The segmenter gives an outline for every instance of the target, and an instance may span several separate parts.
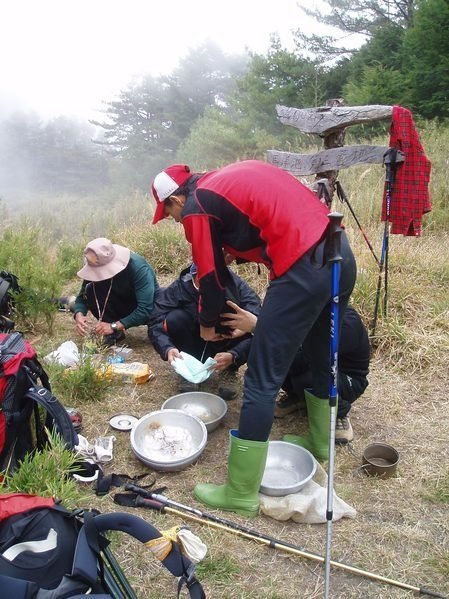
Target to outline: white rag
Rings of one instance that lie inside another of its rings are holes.
[[[312,480],[308,482],[302,490],[296,493],[280,497],[269,496],[260,493],[260,508],[262,513],[277,520],[285,521],[291,518],[294,522],[312,524],[326,523],[327,499],[327,474],[320,464],[317,464],[317,469],[315,475]],[[339,497],[333,490],[333,521],[336,521],[344,517],[355,518],[357,514],[356,510]]]
[[[113,458],[113,444],[117,439],[113,436],[109,436],[99,437],[91,443],[82,435],[78,434],[78,445],[74,447],[76,451],[83,456],[92,460],[97,463],[103,463],[111,461]]]
[[[180,352],[181,358],[175,358],[172,362],[172,366],[177,373],[178,374],[190,382],[196,384],[202,383],[209,378],[213,371],[214,367],[217,363],[214,359],[209,357],[204,363],[198,360],[193,356],[184,352]]]

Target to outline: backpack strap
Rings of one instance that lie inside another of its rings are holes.
[[[156,528],[146,521],[134,515],[122,512],[113,513],[96,515],[93,520],[98,533],[110,530],[115,530],[125,532],[145,544],[156,538],[163,536]],[[174,542],[168,555],[160,561],[173,575],[179,578],[178,589],[178,597],[183,585],[187,586],[191,599],[204,599],[205,595],[201,585],[195,576],[195,566],[187,557],[182,554],[178,545]],[[95,547],[91,547],[88,540],[89,531],[83,526],[80,532],[77,545],[75,551],[74,562],[71,577],[87,580],[93,585],[97,575],[97,556]]]
[[[74,429],[71,419],[66,410],[53,394],[47,388],[35,386],[37,387],[30,387],[26,393],[26,397],[43,407],[53,419],[56,429],[63,439],[69,449],[73,449],[78,443],[78,436]]]

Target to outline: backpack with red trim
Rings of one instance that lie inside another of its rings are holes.
[[[47,374],[37,358],[36,352],[30,343],[25,340],[21,333],[15,332],[8,334],[0,333],[0,472],[13,472],[28,453],[43,449],[47,442],[47,431],[56,430],[70,450],[78,444],[78,438],[69,415],[64,407],[52,393]]]

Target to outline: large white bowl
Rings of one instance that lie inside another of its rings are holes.
[[[313,477],[316,471],[317,465],[315,458],[307,449],[288,442],[280,441],[269,441],[267,460],[264,473],[260,487],[260,492],[266,495],[273,496],[284,496],[290,494],[296,493],[302,489]]]
[[[140,418],[131,431],[130,441],[132,450],[141,461],[155,470],[164,471],[177,471],[182,470],[196,461],[204,450],[207,442],[207,432],[205,424],[198,418],[181,410],[167,409],[152,412]]]
[[[163,403],[161,409],[175,409],[182,410],[199,418],[205,425],[208,432],[215,430],[220,424],[224,418],[227,412],[227,403],[219,396],[211,393],[196,391],[192,391],[176,395],[169,398]]]

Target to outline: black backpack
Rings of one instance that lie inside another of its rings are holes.
[[[22,289],[19,284],[17,276],[6,271],[0,271],[0,332],[8,332],[14,328],[14,322],[11,318],[14,305],[14,294],[21,293]]]
[[[38,360],[34,349],[18,331],[10,334],[0,333],[0,471],[12,473],[28,453],[43,449],[48,441],[46,430],[56,429],[69,449],[73,449],[78,443],[78,438],[69,415],[63,406],[52,393],[47,374]]]
[[[167,542],[158,530],[146,521],[134,515],[120,512],[105,514],[81,510],[69,511],[51,499],[22,494],[7,494],[0,497],[0,580],[1,596],[13,599],[74,599],[80,597],[123,599],[138,599],[109,546],[109,542],[104,533],[109,529],[126,532],[151,548],[152,540]],[[195,576],[194,564],[184,555],[176,541],[171,543],[160,558],[162,564],[178,579],[178,597],[185,584],[192,599],[205,599],[204,591]]]

